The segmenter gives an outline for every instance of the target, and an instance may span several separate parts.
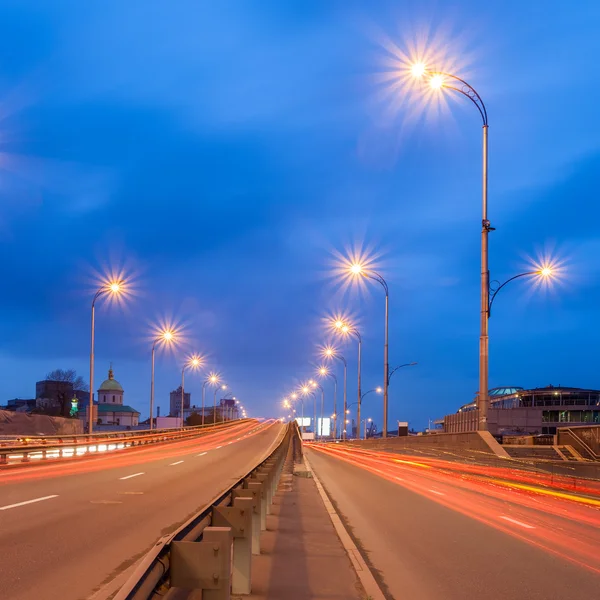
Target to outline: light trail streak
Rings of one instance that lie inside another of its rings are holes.
[[[587,498],[548,490],[548,494],[539,494],[540,488],[522,489],[529,486],[476,476],[466,473],[436,468],[424,469],[411,465],[409,460],[398,462],[393,454],[321,445],[310,446],[317,451],[339,459],[374,474],[466,516],[479,521],[600,575],[600,557],[597,551],[600,546],[600,511],[598,507],[589,503]],[[522,523],[529,524],[527,537],[521,534],[513,526],[523,529]],[[498,515],[505,515],[509,506],[512,517],[504,519]],[[438,489],[433,491],[432,484]]]

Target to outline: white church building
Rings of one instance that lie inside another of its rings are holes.
[[[99,424],[125,426],[137,426],[139,421],[140,413],[133,408],[123,403],[124,395],[124,391],[120,383],[115,379],[111,363],[108,373],[108,379],[103,382],[98,390],[98,395],[97,416]]]

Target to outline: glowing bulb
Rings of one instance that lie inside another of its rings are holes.
[[[544,277],[551,277],[553,272],[551,267],[544,267],[540,272],[540,274]]]
[[[164,331],[162,335],[163,339],[168,342],[173,340],[174,336],[172,332],[168,330],[166,331]]]
[[[351,265],[350,269],[351,273],[355,274],[356,275],[361,274],[363,270],[362,266],[359,264],[355,263]]]
[[[340,320],[336,320],[338,321],[335,321],[335,327],[339,329],[343,328],[344,327],[344,323]]]
[[[112,293],[116,294],[120,292],[121,290],[121,284],[117,282],[113,282],[109,284],[109,289]]]
[[[444,80],[442,76],[443,75],[437,74],[432,76],[429,83],[432,88],[434,89],[438,89],[442,88],[444,84]]]
[[[418,63],[413,64],[411,68],[411,72],[413,76],[419,78],[423,76],[425,74],[426,68],[424,64],[420,62],[416,62]]]
[[[342,328],[341,328],[344,333],[348,333],[349,331],[349,327],[347,325],[343,325]]]
[[[322,375],[326,375],[328,372],[326,368],[324,367],[322,367],[319,369],[319,373]]]
[[[382,388],[381,387],[377,387],[376,390],[377,393],[381,393],[382,392]]]

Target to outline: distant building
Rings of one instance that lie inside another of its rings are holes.
[[[5,410],[19,412],[29,412],[37,407],[37,403],[36,399],[24,399],[16,398],[14,399],[8,400],[7,404],[4,408]]]
[[[178,388],[170,393],[170,416],[175,416],[180,417],[182,409],[182,388],[180,385]],[[183,397],[183,408],[184,414],[189,414],[188,408],[190,408],[191,398],[191,393],[187,392],[184,392]]]
[[[139,422],[140,412],[128,405],[124,405],[124,391],[120,383],[114,379],[114,373],[111,365],[108,372],[108,379],[101,384],[98,390],[98,403],[94,405],[94,418],[96,424],[103,425],[132,426],[137,426]],[[83,415],[80,410],[80,417],[87,421],[87,408],[88,400],[83,409]]]
[[[488,428],[491,433],[497,435],[526,434],[555,434],[558,427],[562,427],[593,424],[600,424],[600,391],[596,390],[548,385],[542,388],[524,389],[519,387],[497,388],[489,391],[490,405],[488,411]],[[478,412],[475,401],[461,407],[457,413],[444,417],[442,431],[452,433],[477,430]]]
[[[52,409],[59,411],[64,407],[64,412],[63,416],[67,416],[71,406],[71,400],[76,397],[80,405],[89,402],[89,392],[81,390],[75,390],[72,383],[67,381],[45,380],[36,382],[36,408]]]

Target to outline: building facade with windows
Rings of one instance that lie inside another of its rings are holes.
[[[140,412],[123,403],[124,397],[124,391],[120,383],[114,379],[114,373],[111,365],[108,372],[108,379],[102,383],[97,392],[98,396],[97,412],[97,423],[101,425],[137,426],[139,422]]]
[[[555,434],[558,427],[563,427],[594,424],[600,424],[600,390],[548,385],[547,387],[527,389],[517,387],[497,388],[489,391],[490,403],[488,414],[488,426],[490,433],[498,435],[523,434]],[[450,433],[475,430],[478,419],[476,400],[461,407],[457,413],[444,417],[443,431]]]

